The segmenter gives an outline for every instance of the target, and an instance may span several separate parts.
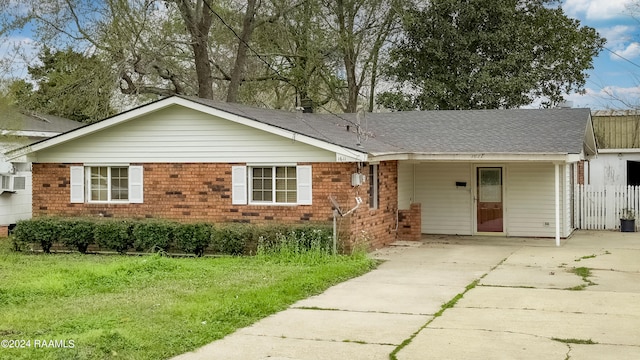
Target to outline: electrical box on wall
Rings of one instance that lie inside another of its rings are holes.
[[[359,186],[365,183],[366,181],[366,176],[363,174],[357,173],[353,173],[352,176],[352,186]]]

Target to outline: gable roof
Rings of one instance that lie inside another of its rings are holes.
[[[227,103],[187,96],[171,96],[52,138],[12,152],[9,156],[16,157],[84,136],[176,104],[279,135],[342,154],[353,160],[363,161],[379,158],[406,158],[411,155],[420,154],[454,155],[459,154],[530,154],[557,155],[582,154],[585,144],[593,135],[589,109],[527,109],[505,110],[435,111],[419,111],[355,114],[327,114],[292,112],[257,108],[235,103]],[[592,146],[595,153],[595,140]]]
[[[580,154],[584,149],[585,134],[591,127],[589,109],[540,109],[416,111],[377,113],[365,113],[359,120],[357,114],[297,114],[291,112],[253,108],[238,104],[221,103],[199,98],[187,98],[195,102],[297,132],[342,146],[361,150],[377,155],[399,153],[533,153]],[[358,122],[362,130],[359,142],[355,131]]]

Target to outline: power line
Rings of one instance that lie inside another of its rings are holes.
[[[608,48],[604,46],[603,47],[604,49],[608,51],[612,54],[633,65],[639,68],[640,68],[640,65],[630,60],[623,56]]]

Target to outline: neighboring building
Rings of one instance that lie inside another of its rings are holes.
[[[596,147],[589,109],[440,111],[344,114],[291,113],[175,95],[117,115],[91,125],[10,152],[11,161],[33,161],[33,216],[48,215],[165,218],[186,221],[238,222],[331,222],[333,214],[332,205],[336,201],[344,211],[355,207],[361,198],[362,204],[352,214],[340,220],[340,230],[351,243],[365,241],[372,247],[381,247],[397,239],[418,240],[422,233],[548,237],[568,237],[573,230],[573,194],[578,162],[595,154]]]
[[[32,213],[31,176],[31,164],[27,162],[11,162],[7,160],[4,154],[9,151],[65,132],[79,127],[84,124],[54,116],[45,116],[34,114],[6,113],[2,115],[0,135],[0,150],[1,154],[0,164],[0,235],[6,234],[9,226],[19,220],[30,218]]]
[[[627,185],[640,186],[640,111],[632,110],[599,110],[592,112],[595,136],[598,144],[598,155],[588,163],[585,169],[585,183],[596,186],[619,185]]]

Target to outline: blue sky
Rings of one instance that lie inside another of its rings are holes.
[[[581,21],[581,24],[595,28],[601,36],[607,38],[606,47],[594,61],[594,69],[589,72],[589,77],[585,86],[587,95],[570,94],[567,99],[573,102],[573,107],[589,107],[593,109],[615,109],[640,108],[640,0],[565,0],[562,6],[566,14]],[[632,9],[634,4],[638,4],[637,10]]]
[[[572,102],[574,107],[589,107],[593,109],[615,109],[640,108],[640,0],[563,0],[562,6],[566,14],[581,21],[581,24],[595,28],[603,37],[607,38],[606,47],[594,61],[594,69],[589,71],[589,77],[585,86],[586,95],[568,94],[567,99]],[[0,43],[0,58],[4,58],[14,45],[19,45],[25,52],[27,61],[32,61],[37,51],[27,31],[22,34],[13,34],[6,42]],[[8,70],[0,68],[0,75],[7,75],[7,72],[16,77],[23,78],[27,75],[25,63],[25,59],[18,57],[13,57],[10,62],[13,66]],[[633,5],[638,4],[634,19]]]

